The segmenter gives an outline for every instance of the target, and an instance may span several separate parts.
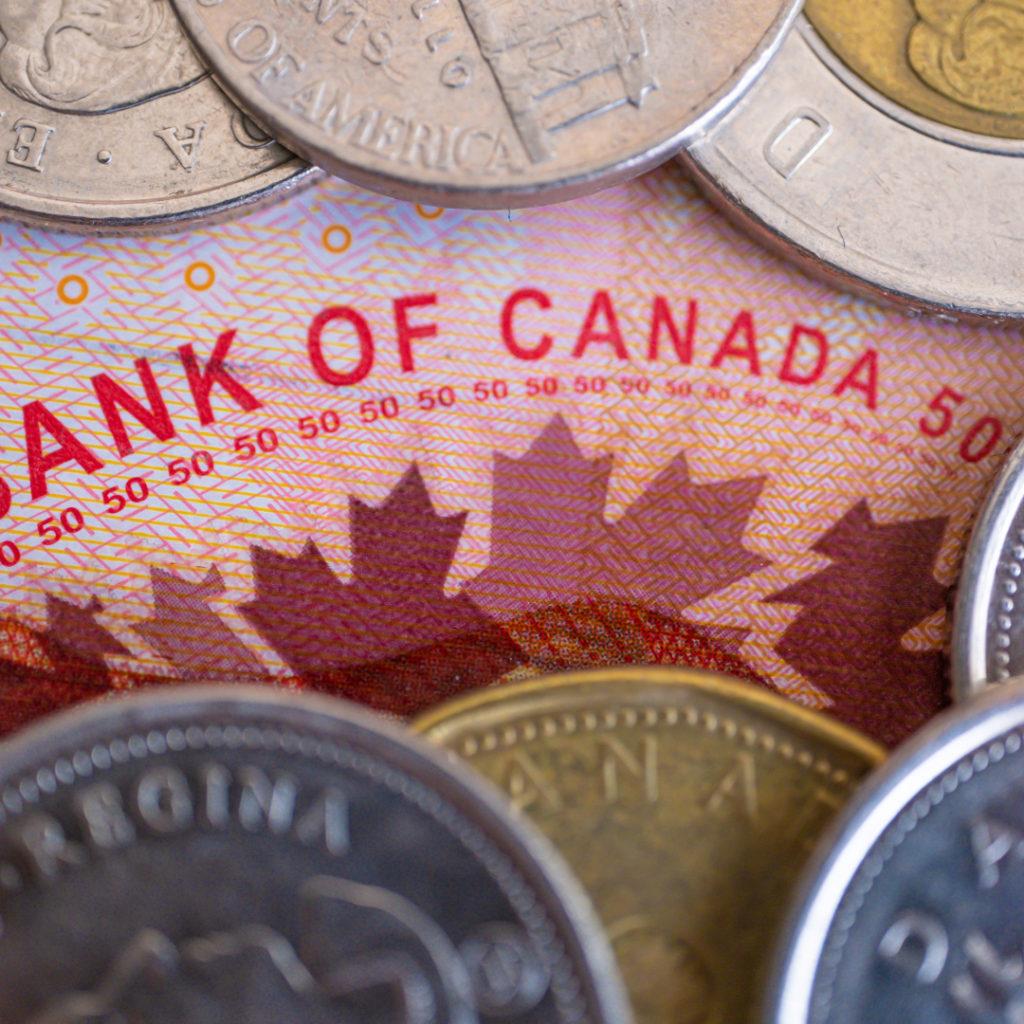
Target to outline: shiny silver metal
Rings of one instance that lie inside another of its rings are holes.
[[[951,128],[910,112],[867,85],[830,50],[802,15],[769,69],[727,116],[688,149],[681,159],[716,204],[759,241],[830,284],[949,319],[1016,320],[1024,316],[1024,240],[1014,199],[1024,185],[1024,142],[994,138]]]
[[[507,803],[489,783],[397,726],[345,702],[257,687],[170,687],[60,713],[0,744],[0,1018],[7,1024],[74,1024],[81,1021],[274,1021],[479,1024],[481,1015],[554,1024],[630,1024],[631,1016],[609,947],[585,896],[544,836],[510,814]],[[495,956],[508,968],[496,973],[486,967]]]
[[[555,203],[577,197],[640,174],[669,158],[727,111],[759,75],[781,43],[800,6],[799,0],[697,0],[681,5],[642,0],[584,0],[568,5],[549,0],[497,5],[486,0],[374,0],[346,5],[330,0],[269,5],[252,0],[174,0],[192,41],[225,89],[273,135],[312,162],[360,186],[401,199],[450,207],[503,208]]]
[[[965,552],[956,595],[951,637],[950,672],[955,700],[966,700],[1015,675],[1024,675],[1024,445],[1018,445],[1003,464],[976,518]]]
[[[1012,1020],[999,1014],[1010,976],[989,978],[1003,955],[1020,957],[1018,892],[1024,881],[1024,857],[1012,844],[1002,851],[1018,824],[1019,781],[1024,764],[1024,679],[938,717],[871,776],[821,844],[807,871],[781,942],[762,1017],[764,1024],[839,1024],[846,1021],[936,1024],[965,1020]],[[971,1004],[978,992],[992,1003],[990,1017]],[[1000,951],[983,963],[975,962],[990,940]],[[924,970],[927,953],[935,953]]]
[[[168,0],[111,0],[84,14],[67,5],[21,0],[1,0],[0,5],[0,217],[50,230],[92,234],[149,234],[194,228],[272,203],[317,180],[320,174],[270,138],[229,101],[195,58]]]

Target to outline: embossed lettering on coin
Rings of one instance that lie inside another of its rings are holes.
[[[628,1015],[595,924],[555,882],[559,869],[528,853],[531,842],[473,784],[363,714],[337,702],[284,699],[266,691],[178,690],[71,714],[36,730],[0,754],[0,1020],[7,1024],[201,1024],[209,1022],[296,1024],[479,1024],[481,1017],[628,1024]]]
[[[851,786],[881,758],[882,751],[857,734],[747,685],[705,672],[649,668],[573,673],[477,693],[429,712],[415,724],[429,738],[450,747],[506,790],[516,808],[534,819],[564,853],[592,895],[620,963],[639,1024],[736,1024],[753,1019],[758,975],[796,873],[821,831],[850,794]]]
[[[395,5],[381,1],[259,4],[253,0],[174,0],[188,31],[223,85],[276,136],[319,165],[362,185],[402,198],[460,206],[508,207],[554,201],[610,184],[659,162],[735,101],[756,68],[765,63],[795,14],[793,0],[729,0],[730,15],[724,14],[720,0],[696,0],[684,7],[647,0],[583,0],[569,5],[558,0],[423,0]]]

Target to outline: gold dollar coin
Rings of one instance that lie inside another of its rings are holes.
[[[572,672],[476,692],[436,708],[414,722],[416,731],[456,752],[506,791],[517,811],[527,814],[559,848],[591,895],[615,949],[640,1024],[737,1024],[754,1019],[759,981],[799,871],[823,830],[867,773],[883,760],[886,751],[862,735],[760,688],[708,671],[648,667]]]

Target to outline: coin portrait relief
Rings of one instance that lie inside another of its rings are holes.
[[[127,107],[182,88],[205,74],[185,38],[168,0],[0,0],[0,81],[9,90],[24,99],[58,111],[73,113],[100,113]]]
[[[806,0],[805,13],[823,40],[852,71],[889,99],[912,112],[951,127],[983,135],[1019,139],[1024,138],[1024,0]]]
[[[921,79],[938,92],[968,106],[998,114],[1024,114],[1024,0],[914,0],[920,20],[911,32],[908,44],[908,60]]]

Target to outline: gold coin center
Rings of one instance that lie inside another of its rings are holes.
[[[848,67],[881,93],[908,110],[954,128],[995,137],[1024,138],[1024,0],[806,0],[805,13],[823,39]]]

